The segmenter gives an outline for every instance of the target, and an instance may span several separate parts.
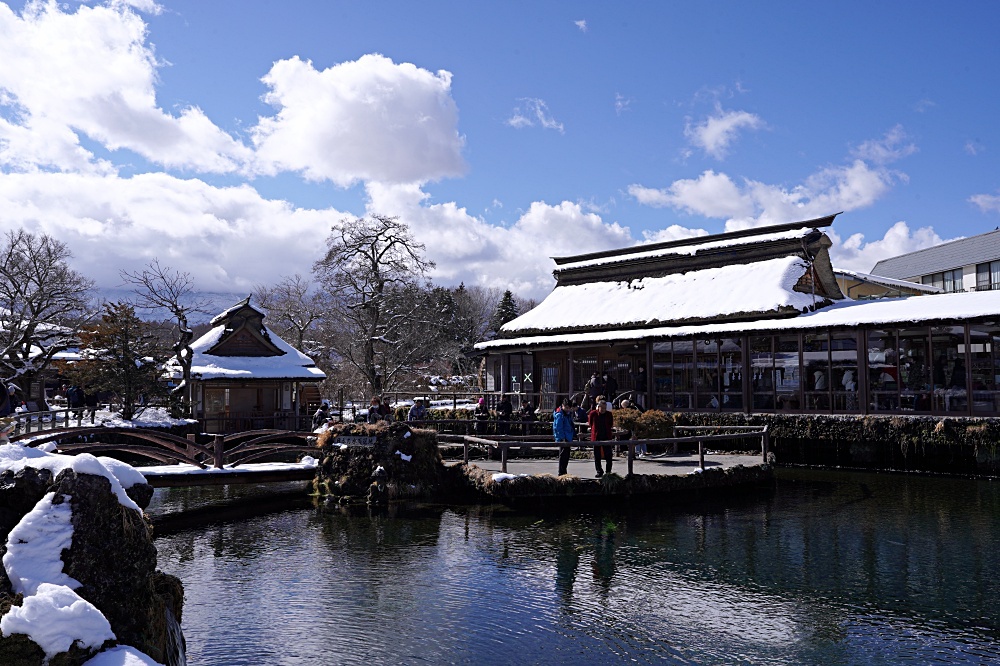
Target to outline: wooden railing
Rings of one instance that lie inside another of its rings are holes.
[[[449,441],[463,444],[463,460],[468,465],[470,458],[470,446],[486,448],[491,454],[493,448],[499,449],[501,462],[501,471],[506,473],[509,451],[512,446],[519,449],[553,449],[572,448],[582,445],[591,446],[602,445],[628,447],[627,462],[628,474],[633,475],[633,463],[636,458],[635,449],[640,445],[666,446],[670,445],[675,453],[680,444],[697,443],[700,470],[705,470],[705,444],[709,442],[753,440],[759,440],[762,460],[767,462],[770,443],[767,426],[676,426],[675,430],[694,431],[694,435],[677,437],[648,439],[609,440],[605,442],[578,441],[568,442],[541,441],[530,437],[504,437],[488,438],[466,435],[439,435],[439,440]],[[645,455],[646,460],[664,459],[669,453]]]
[[[12,434],[23,434],[71,428],[79,428],[93,425],[95,421],[95,412],[86,408],[70,408],[31,412],[22,412],[9,415],[5,418],[15,419],[16,427]]]

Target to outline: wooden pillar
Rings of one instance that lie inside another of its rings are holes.
[[[653,350],[653,342],[649,340],[645,341],[646,349],[646,378],[647,376],[646,386],[641,389],[645,391],[645,402],[644,409],[650,409],[654,407],[655,403],[655,399],[652,388],[655,384],[653,362],[654,357]]]
[[[221,470],[224,466],[224,436],[218,433],[214,438],[214,467]]]

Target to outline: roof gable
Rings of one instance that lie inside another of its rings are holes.
[[[233,357],[237,356],[250,357],[260,357],[279,356],[286,353],[275,344],[263,322],[264,314],[249,304],[250,296],[246,299],[216,316],[210,321],[213,327],[222,329],[216,341],[203,353],[211,355]]]

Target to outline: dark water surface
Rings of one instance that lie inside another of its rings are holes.
[[[639,510],[578,514],[521,515],[498,507],[400,506],[385,514],[343,513],[337,509],[276,507],[273,513],[158,535],[159,567],[182,578],[187,593],[183,621],[190,664],[505,664],[540,663],[857,664],[1000,663],[1000,483],[967,479],[783,470],[775,490],[675,507],[667,502]],[[158,490],[150,513],[194,506],[220,490]]]

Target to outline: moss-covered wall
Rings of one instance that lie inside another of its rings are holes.
[[[709,414],[678,412],[673,417],[677,425],[767,425],[770,436],[770,446],[777,464],[799,464],[871,469],[1000,476],[998,445],[1000,441],[1000,419],[915,416],[827,416],[819,415],[715,413]]]

